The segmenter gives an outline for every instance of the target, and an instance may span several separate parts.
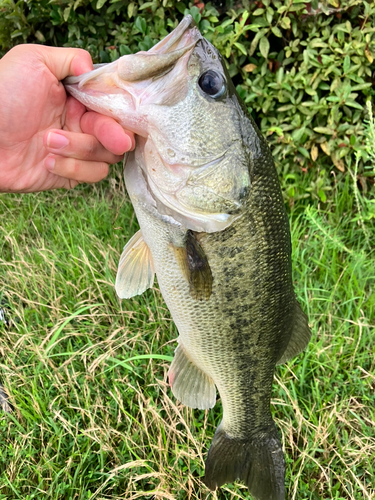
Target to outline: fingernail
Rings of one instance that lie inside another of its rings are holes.
[[[55,164],[56,162],[54,157],[48,156],[45,160],[44,165],[45,163],[45,167],[50,171],[53,171],[55,166]]]
[[[135,143],[134,139],[130,136],[125,136],[124,145],[121,152],[121,155],[134,149],[135,145]]]
[[[64,135],[55,133],[54,132],[50,132],[47,137],[47,147],[54,149],[60,149],[68,145],[69,141]]]
[[[129,142],[128,150],[127,151],[133,150],[135,146],[135,141],[134,137],[128,136]]]

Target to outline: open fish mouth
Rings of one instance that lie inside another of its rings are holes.
[[[194,39],[195,29],[193,34],[188,31],[192,26],[195,27],[194,21],[187,16],[177,27],[173,32],[148,51],[123,56],[113,64],[116,68],[120,79],[127,82],[134,82],[162,76],[168,72],[184,54],[193,48],[200,37]],[[108,72],[109,68],[107,64],[105,67],[101,66],[84,78],[79,81],[78,87],[81,88],[89,81],[104,73]]]
[[[120,118],[126,114],[126,107],[130,112],[139,108],[140,104],[162,104],[163,99],[170,106],[171,98],[175,102],[181,99],[181,86],[176,85],[176,75],[184,73],[178,80],[186,79],[186,73],[183,69],[196,44],[202,37],[191,16],[186,16],[175,30],[149,50],[123,56],[112,63],[94,65],[94,70],[79,76],[66,78],[63,83],[67,90],[82,102],[83,92],[87,95],[86,105],[92,109],[116,118]],[[109,95],[118,94],[122,97],[118,99],[107,99],[107,109],[103,108],[103,101],[99,106],[93,99],[96,95],[103,99],[103,95]],[[178,67],[173,78],[157,83],[159,79],[171,72],[177,65]],[[141,126],[132,127],[132,121],[127,120],[127,128],[140,135]]]

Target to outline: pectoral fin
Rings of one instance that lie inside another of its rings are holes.
[[[186,279],[189,283],[190,293],[193,298],[197,300],[207,300],[211,297],[213,279],[211,269],[206,256],[202,248],[192,232],[188,231],[184,247],[174,247],[176,258]]]
[[[311,337],[311,332],[308,323],[308,319],[306,315],[302,310],[299,304],[296,299],[295,304],[294,323],[292,333],[287,347],[280,358],[277,362],[277,364],[282,364],[296,356],[305,349],[309,342]]]
[[[212,408],[216,402],[216,390],[215,385],[212,379],[193,363],[185,352],[184,347],[180,344],[175,351],[175,355],[168,373],[169,382],[174,396],[185,405],[193,408],[206,409]]]
[[[149,248],[144,241],[140,230],[128,241],[125,247],[120,258],[116,279],[115,288],[118,296],[122,299],[129,298],[142,293],[153,285],[155,273],[151,254]]]

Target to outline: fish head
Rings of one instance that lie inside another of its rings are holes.
[[[213,232],[223,230],[242,214],[250,187],[249,164],[249,151],[243,139],[244,110],[239,101],[223,60],[219,53],[200,33],[190,15],[186,16],[174,31],[148,51],[124,56],[112,63],[98,66],[91,72],[75,77],[69,77],[64,82],[65,88],[88,108],[114,118],[123,126],[137,135],[135,152],[125,168],[125,180],[129,169],[141,168],[146,189],[151,196],[160,214],[171,216],[179,223],[194,231]]]

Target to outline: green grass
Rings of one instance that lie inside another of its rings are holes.
[[[0,298],[12,320],[10,326],[0,325],[0,375],[15,407],[14,414],[0,414],[0,500],[46,498],[57,500],[84,499],[245,499],[250,497],[242,484],[227,485],[216,493],[210,493],[200,481],[208,448],[221,414],[220,402],[212,411],[189,410],[176,401],[169,390],[166,375],[175,346],[176,330],[157,287],[134,299],[119,301],[113,288],[120,252],[126,241],[138,228],[117,167],[111,179],[94,186],[80,187],[70,192],[43,193],[36,195],[3,195],[0,199]],[[306,208],[302,201],[294,206],[291,215],[294,274],[297,293],[309,317],[314,336],[306,352],[277,370],[273,396],[273,414],[281,432],[286,454],[288,499],[338,499],[352,500],[373,499],[375,495],[375,374],[375,296],[375,254],[368,242],[375,242],[375,227],[363,211],[360,221],[351,178],[336,186],[329,205]]]

